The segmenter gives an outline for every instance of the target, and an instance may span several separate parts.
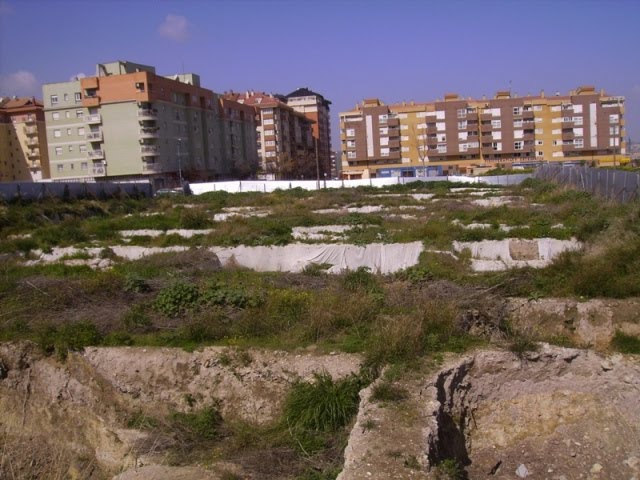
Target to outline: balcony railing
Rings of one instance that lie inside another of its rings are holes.
[[[36,123],[36,118],[31,116],[25,119],[25,123],[28,125],[30,125]]]
[[[157,155],[159,152],[159,148],[156,146],[142,146],[141,149],[141,153],[145,156],[150,156]]]
[[[88,157],[92,159],[103,158],[104,158],[104,152],[101,150],[93,150],[87,152]]]
[[[102,164],[94,164],[91,169],[91,173],[95,176],[102,176],[106,175],[106,165]]]
[[[39,145],[39,141],[36,139],[28,139],[26,143],[28,147],[36,147]]]
[[[140,128],[140,136],[144,138],[156,138],[159,136],[157,127],[149,128],[144,127],[146,128]]]
[[[102,140],[103,136],[102,132],[100,131],[96,132],[88,132],[86,135],[87,140],[96,141],[98,141]]]
[[[101,123],[101,115],[99,114],[94,114],[90,115],[87,115],[85,118],[86,123],[90,123],[88,124],[95,123]]]
[[[152,173],[161,172],[162,170],[162,166],[161,164],[153,163],[144,163],[142,168],[143,172],[147,172]]]
[[[24,133],[29,136],[36,135],[37,135],[38,132],[37,127],[33,127],[33,126],[31,127],[24,127]]]
[[[158,114],[157,110],[153,109],[142,109],[138,111],[138,117],[143,118],[157,119]]]

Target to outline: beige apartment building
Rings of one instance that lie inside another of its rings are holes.
[[[321,95],[305,87],[301,87],[285,96],[287,105],[291,107],[296,111],[302,113],[307,118],[313,122],[312,127],[312,134],[318,150],[319,173],[321,178],[331,175],[331,145],[330,122],[330,108],[331,102],[327,100]]]
[[[48,137],[51,178],[55,180],[151,180],[156,187],[179,185],[182,180],[206,180],[230,176],[235,165],[240,166],[240,158],[227,158],[225,142],[231,138],[233,128],[223,129],[223,111],[217,94],[200,86],[200,77],[195,74],[164,76],[157,75],[154,67],[125,61],[98,64],[95,76],[66,82],[43,85],[46,126]],[[250,123],[250,116],[242,118]],[[249,166],[253,160],[246,157]]]
[[[243,94],[231,92],[224,95],[225,99],[231,100],[255,108],[257,123],[256,132],[258,157],[260,161],[259,177],[266,179],[289,179],[316,178],[317,166],[312,128],[313,122],[302,113],[296,111],[284,101],[284,97],[276,96],[272,94],[251,91]]]
[[[0,98],[0,182],[23,181],[38,181],[49,177],[46,132],[44,118],[43,104],[39,101],[32,97],[13,98]]]
[[[545,96],[544,92],[537,96],[518,97],[507,91],[498,92],[493,99],[465,99],[456,94],[449,94],[435,102],[386,105],[377,99],[367,99],[350,111],[340,113],[340,130],[342,149],[342,173],[344,178],[360,178],[398,176],[422,176],[472,172],[479,168],[530,166],[543,162],[583,162],[591,164],[616,164],[628,161],[624,139],[624,97],[609,95],[585,85],[565,95]]]

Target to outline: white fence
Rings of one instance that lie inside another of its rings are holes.
[[[406,184],[418,181],[430,182],[439,181],[444,181],[464,183],[476,183],[492,185],[515,185],[532,176],[531,174],[517,174],[513,175],[487,176],[482,177],[452,176],[420,177],[395,177],[349,180],[322,180],[318,182],[314,180],[293,181],[238,181],[195,183],[189,184],[193,194],[199,194],[217,191],[223,191],[231,193],[248,192],[272,192],[276,190],[285,190],[299,188],[310,191],[327,188],[354,188],[363,186],[382,187],[400,184]]]

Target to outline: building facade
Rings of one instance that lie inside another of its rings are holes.
[[[39,181],[49,177],[49,168],[46,133],[43,104],[39,101],[32,97],[14,98],[0,98],[0,182],[23,181]]]
[[[249,106],[253,107],[256,113],[257,124],[256,128],[257,150],[260,165],[259,176],[266,179],[289,179],[316,178],[318,165],[316,161],[312,128],[313,122],[302,113],[296,111],[286,103],[284,98],[261,92],[246,92],[242,94],[232,92],[225,94],[224,98]]]
[[[447,94],[443,99],[427,103],[407,103],[386,105],[377,99],[366,99],[353,110],[340,114],[340,130],[342,149],[342,172],[344,178],[364,178],[380,176],[423,176],[472,171],[476,167],[531,165],[542,162],[587,162],[593,164],[615,164],[626,160],[624,137],[624,98],[605,94],[588,86],[579,88],[567,95],[517,97],[509,92],[498,92],[493,99],[465,99],[456,94]]]
[[[331,102],[327,100],[321,95],[305,87],[302,87],[286,95],[286,103],[296,111],[302,113],[307,118],[313,122],[312,127],[313,138],[316,143],[318,152],[319,172],[321,178],[331,175],[331,142],[330,119],[330,108]]]
[[[230,176],[234,160],[226,156],[227,149],[223,142],[231,137],[224,134],[222,108],[217,94],[200,86],[199,76],[195,74],[164,76],[157,75],[154,67],[123,61],[98,65],[95,76],[68,82],[43,85],[46,125],[48,136],[52,180],[101,180],[107,177],[111,180],[151,180],[156,187],[179,185],[182,180],[204,180]]]

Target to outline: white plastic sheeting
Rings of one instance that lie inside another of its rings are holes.
[[[470,250],[472,258],[472,270],[477,271],[499,271],[511,268],[531,267],[540,268],[549,265],[554,258],[564,251],[578,250],[582,247],[581,243],[574,239],[568,240],[560,240],[549,238],[541,238],[530,240],[511,239],[497,240],[487,240],[475,242],[453,242],[454,251],[461,252],[466,249]],[[526,259],[512,259],[512,242],[528,242],[535,243],[537,248],[536,258]]]
[[[61,247],[54,247],[50,252],[44,253],[38,249],[32,253],[38,257],[36,260],[27,261],[26,265],[33,265],[41,263],[52,263],[57,262],[66,257],[72,257],[78,254],[85,254],[93,258],[98,258],[104,249],[102,248],[91,248]],[[145,256],[161,253],[180,252],[188,250],[191,247],[183,246],[157,247],[125,246],[111,246],[110,248],[116,256],[129,260],[137,260]],[[89,260],[85,264],[92,264]],[[82,262],[73,262],[77,264]]]
[[[472,200],[471,203],[478,206],[485,207],[496,207],[512,203],[519,200],[523,200],[523,197],[511,196],[498,196],[496,197],[492,197],[476,199]]]
[[[323,226],[301,227],[292,227],[292,236],[294,239],[305,240],[332,240],[349,230],[355,227],[352,225],[327,225]]]
[[[213,220],[221,222],[233,217],[242,217],[246,218],[251,217],[264,217],[269,216],[271,212],[265,209],[260,209],[256,207],[227,207],[222,209],[222,213],[218,213],[214,214]]]
[[[357,207],[347,206],[349,207],[326,209],[316,210],[311,213],[317,214],[331,214],[354,213],[374,213],[379,212],[385,210],[385,207],[380,205],[364,205],[366,206]]]
[[[386,274],[395,272],[417,264],[420,254],[424,250],[421,242],[385,244],[369,244],[365,246],[360,246],[344,244],[292,244],[284,246],[258,246],[254,247],[242,246],[227,248],[214,247],[209,249],[217,254],[223,266],[235,264],[258,271],[299,272],[309,265],[314,264],[330,264],[329,273],[338,273],[345,270],[354,270],[360,267],[369,267],[372,272]]]
[[[190,238],[197,235],[206,235],[214,231],[213,229],[192,230],[186,229],[171,229],[165,230],[141,229],[139,230],[123,230],[119,232],[121,237],[131,237],[140,236],[157,237],[163,235],[177,235],[184,238]]]

